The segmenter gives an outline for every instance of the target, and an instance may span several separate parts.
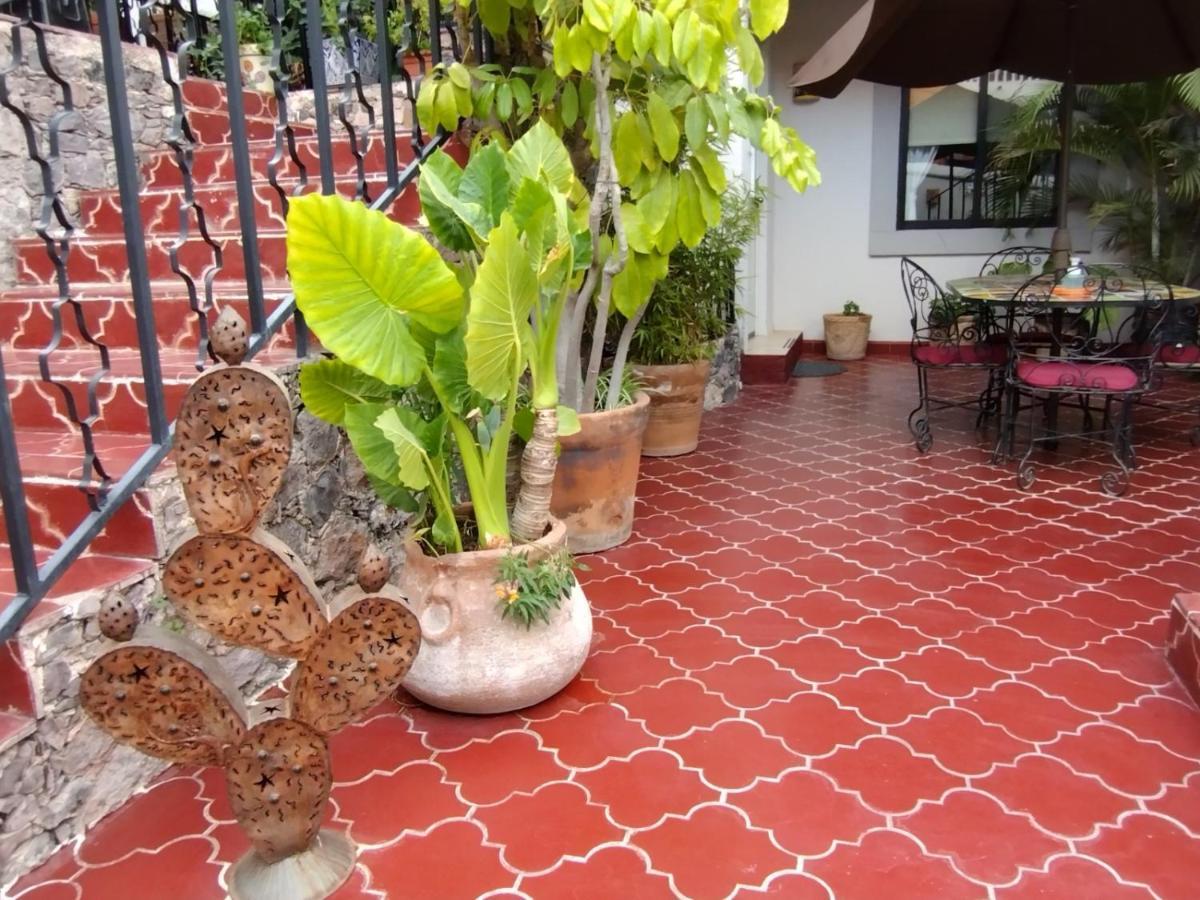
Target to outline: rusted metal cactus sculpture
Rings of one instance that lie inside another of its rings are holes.
[[[185,619],[229,642],[298,660],[290,698],[252,716],[216,662],[190,643],[147,626],[135,634],[137,612],[116,602],[101,612],[105,634],[127,642],[96,660],[81,679],[81,703],[93,720],[116,739],[169,762],[224,767],[232,807],[254,848],[234,865],[228,880],[231,895],[240,900],[315,900],[331,894],[351,872],[356,852],[344,833],[321,828],[332,783],[327,734],[358,719],[394,691],[414,660],[420,641],[419,622],[387,585],[388,561],[373,547],[361,562],[358,588],[330,621],[323,600],[304,564],[278,540],[256,526],[278,490],[291,452],[292,416],[284,389],[271,373],[245,364],[247,327],[228,309],[214,323],[211,346],[222,362],[192,384],[176,428],[176,459],[183,489],[198,530],[173,552],[164,570],[164,591]]]

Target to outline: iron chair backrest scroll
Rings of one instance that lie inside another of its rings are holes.
[[[1165,366],[1194,368],[1200,366],[1200,305],[1195,301],[1176,300],[1168,309],[1164,317],[1158,363]]]
[[[980,270],[980,277],[998,275],[1034,275],[1043,274],[1051,263],[1052,252],[1050,248],[1030,245],[1005,248],[994,253],[986,259]]]
[[[1165,319],[1175,303],[1171,286],[1150,269],[1122,264],[1094,264],[1032,276],[1014,295],[1009,330],[1011,366],[1025,382],[1036,373],[1054,373],[1054,379],[1036,378],[1038,385],[1048,390],[1133,392],[1146,390],[1160,347]],[[1128,378],[1112,378],[1116,367],[1126,367],[1137,376],[1132,385]]]
[[[987,309],[971,304],[955,294],[946,292],[929,272],[909,257],[901,259],[901,278],[909,309],[912,332],[911,353],[914,361],[924,365],[994,365],[995,353],[979,353],[977,348],[1001,346],[993,318]]]

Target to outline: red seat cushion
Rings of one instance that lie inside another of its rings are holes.
[[[1193,343],[1182,343],[1178,344],[1165,344],[1160,348],[1159,361],[1166,364],[1193,365],[1200,363],[1200,345]]]
[[[1140,382],[1137,372],[1128,366],[1118,363],[1085,363],[1049,359],[1045,360],[1023,360],[1018,363],[1016,373],[1019,380],[1035,388],[1062,388],[1077,387],[1084,390],[1122,392],[1134,389]]]
[[[966,343],[961,345],[955,344],[924,344],[916,346],[913,351],[914,358],[918,363],[934,366],[974,365],[979,366],[1003,366],[1007,360],[1007,346],[999,343],[986,343],[982,344]]]

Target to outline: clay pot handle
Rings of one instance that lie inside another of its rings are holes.
[[[446,588],[450,586],[446,578],[439,574],[434,580],[422,601],[418,616],[421,628],[421,641],[437,645],[444,643],[454,636],[459,631],[459,618],[454,606],[453,595],[446,595]]]

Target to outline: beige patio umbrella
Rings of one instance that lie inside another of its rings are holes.
[[[830,3],[845,8],[844,24],[795,74],[790,84],[826,98],[837,95],[853,78],[913,88],[957,83],[997,69],[1064,83],[1060,110],[1061,146],[1057,190],[1057,227],[1054,238],[1055,264],[1065,267],[1070,248],[1067,215],[1071,117],[1074,109],[1075,85],[1123,83],[1181,74],[1200,67],[1200,0],[830,0],[792,0],[790,14],[803,20],[806,8],[828,10]]]

